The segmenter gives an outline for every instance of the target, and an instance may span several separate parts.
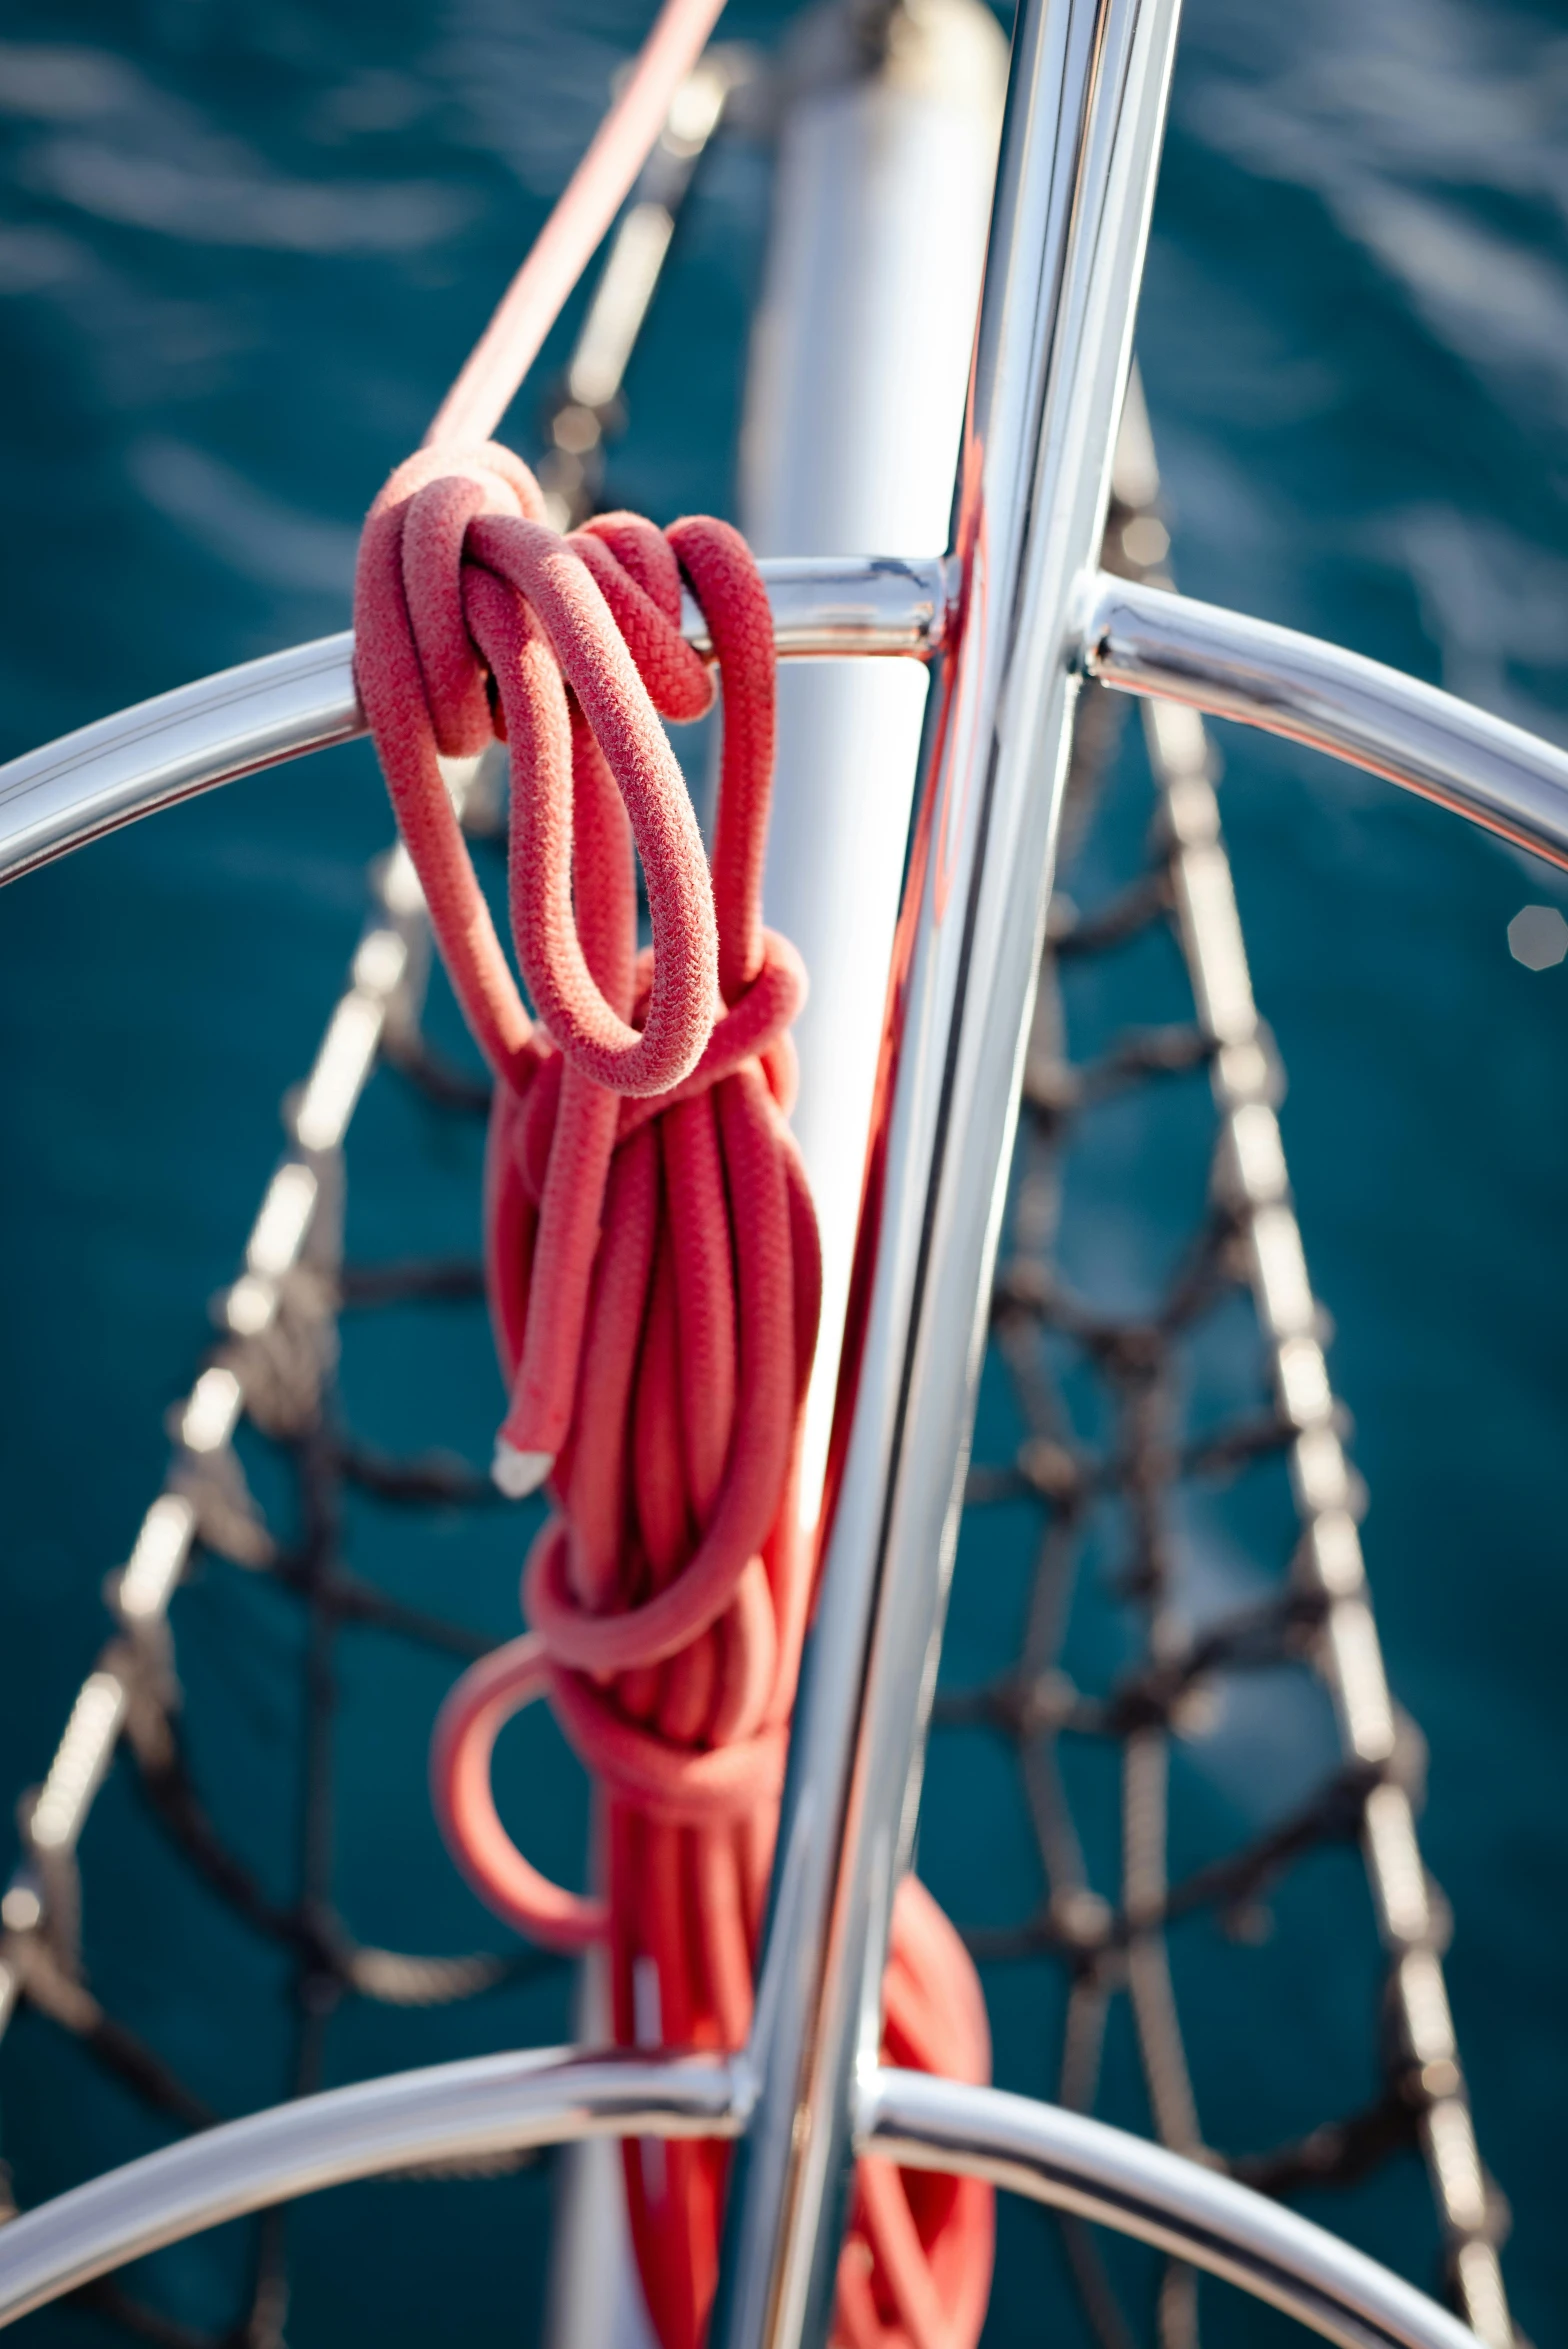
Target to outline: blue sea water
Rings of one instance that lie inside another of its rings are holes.
[[[0,21],[1,756],[192,675],[342,624],[357,520],[388,467],[410,448],[584,140],[643,18],[623,0],[403,0],[399,3],[14,0]],[[1372,1501],[1365,1542],[1393,1683],[1431,1741],[1426,1852],[1456,1911],[1449,1979],[1484,2152],[1515,2205],[1507,2270],[1521,2321],[1543,2345],[1564,2338],[1562,1933],[1568,1905],[1564,1404],[1568,966],[1533,974],[1509,958],[1505,926],[1522,905],[1568,903],[1554,873],[1373,782],[1232,732],[1223,801],[1258,994],[1291,1074],[1284,1124],[1306,1242]],[[1568,740],[1568,28],[1559,11],[1474,0],[1322,0],[1310,11],[1190,0],[1138,339],[1186,588],[1354,644]],[[186,1384],[279,1144],[277,1100],[305,1068],[361,919],[363,867],[388,830],[372,762],[357,748],[230,788],[35,877],[0,898],[5,1313],[0,1341],[0,1786],[34,1782],[106,1627],[98,1592],[163,1472],[163,1411]],[[528,2338],[544,2286],[548,2180],[534,2173],[482,2185],[364,2188],[298,2210],[292,2341]],[[195,1892],[116,1778],[85,1839],[87,1955],[104,1996],[226,2111],[271,2102],[287,2077],[284,1969]],[[632,380],[613,493],[660,516],[730,502],[735,418],[770,191],[766,146],[735,136],[705,166]],[[372,1633],[342,1645],[339,1896],[365,1939],[456,1950],[488,1938],[428,1824],[422,1745],[446,1668]],[[285,1883],[297,1776],[295,1618],[267,1585],[212,1569],[180,1597],[177,1625],[190,1742],[223,1823],[271,1884]],[[461,1311],[349,1325],[343,1375],[354,1416],[390,1448],[444,1443],[481,1458],[498,1395],[479,1317]],[[472,1245],[478,1140],[381,1084],[354,1129],[349,1234],[359,1257]],[[0,2054],[1,2146],[27,2203],[151,2142],[148,2123],[48,2026],[25,2017]],[[1215,2016],[1226,2078],[1255,2095],[1261,2143],[1333,2055],[1341,1887],[1308,1875],[1269,2015],[1240,1993]],[[358,1568],[500,1636],[515,1626],[516,1533],[500,1518],[452,1527],[360,1506],[350,1532]],[[567,2030],[567,1985],[550,1972],[486,2005],[414,2016],[345,2009],[330,2040],[333,2079]],[[542,1859],[569,1868],[582,1803],[541,1719],[518,1729],[507,1766]],[[225,2234],[152,2263],[146,2288],[188,2323],[218,2323],[244,2280],[245,2242]],[[1044,2229],[1009,2219],[993,2335],[1036,2338]],[[1413,2179],[1346,2212],[1344,2224],[1427,2280]],[[939,1848],[954,1779],[936,1776],[924,1858],[939,1889],[1009,1898]],[[1030,2086],[1027,1991],[996,1983],[999,2048]],[[1231,1750],[1233,1813],[1280,1790],[1250,1782],[1278,1744]],[[98,2320],[69,2310],[31,2320],[40,2345],[104,2340]],[[739,0],[731,30],[770,48],[789,11]],[[1145,1226],[1156,1252],[1174,1210],[1150,1181]],[[962,1784],[977,1817],[994,1807],[981,1762]]]

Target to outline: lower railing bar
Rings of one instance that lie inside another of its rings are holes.
[[[1560,866],[1568,867],[1568,753],[1507,722],[1387,666],[1301,633],[1156,588],[1101,574],[1084,630],[1086,672],[1108,687],[1174,700],[1284,736],[1383,777]]]
[[[1325,2230],[1214,2170],[1092,2118],[1022,2096],[886,2068],[866,2082],[859,2104],[858,2146],[904,2167],[981,2176],[1002,2188],[1143,2241],[1270,2303],[1344,2349],[1479,2349],[1475,2335],[1434,2301]]]
[[[1321,640],[1154,588],[1103,575],[1092,583],[1081,637],[1086,673],[1121,690],[1175,700],[1297,740],[1424,796],[1558,865],[1568,866],[1568,753],[1433,687]],[[353,635],[346,631],[202,679],[102,720],[0,766],[0,884],[114,829],[251,772],[357,737],[365,730],[352,678]],[[949,638],[956,577],[955,558],[869,558],[766,562],[779,652],[787,658],[938,654]],[[704,648],[701,618],[688,607],[687,635]]]
[[[359,736],[365,729],[352,675],[353,636],[346,631],[202,679],[108,717],[0,767],[0,882],[8,881],[115,828],[246,774]],[[817,658],[871,654],[928,658],[941,648],[947,624],[950,568],[947,557],[778,559],[765,565],[780,657]],[[684,632],[701,652],[709,649],[702,617],[688,598]]]
[[[131,2260],[272,2204],[359,2179],[595,2137],[738,2137],[748,2123],[753,2084],[740,2059],[601,2055],[557,2048],[445,2064],[307,2097],[199,2134],[78,2187],[0,2228],[0,2326]],[[881,2070],[862,2085],[857,2102],[856,2149],[909,2167],[983,2176],[1000,2187],[1104,2224],[1189,2261],[1291,2314],[1342,2349],[1479,2349],[1473,2335],[1429,2299],[1321,2229],[1227,2178],[1105,2124],[1012,2094],[896,2070]]]
[[[548,2049],[481,2058],[422,2069],[311,2096],[205,2131],[75,2188],[0,2228],[0,2326],[135,2258],[248,2213],[325,2188],[402,2170],[599,2137],[733,2137],[744,2124],[747,2103],[736,2064],[710,2057],[650,2058]]]

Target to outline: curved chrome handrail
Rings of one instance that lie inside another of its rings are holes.
[[[1286,2312],[1342,2349],[1478,2349],[1474,2333],[1435,2302],[1332,2234],[1221,2174],[1136,2136],[1049,2103],[906,2071],[883,2069],[862,2089],[859,2107],[859,2148],[907,2167],[982,2176],[997,2186],[1124,2233],[1197,2266]]]
[[[120,826],[271,765],[357,737],[365,730],[352,672],[353,634],[347,631],[217,673],[107,717],[0,767],[0,884]],[[947,559],[870,558],[778,559],[765,565],[780,657],[932,656],[943,644],[950,601]],[[688,597],[683,617],[686,636],[704,655],[711,649],[701,615]]]
[[[1175,594],[1102,575],[1092,582],[1079,652],[1084,672],[1116,690],[1186,702],[1204,712],[1284,735],[1430,799],[1557,865],[1568,867],[1568,752],[1380,663],[1306,635]],[[354,738],[365,730],[352,676],[353,635],[346,631],[202,679],[122,711],[0,766],[0,885],[121,826],[254,771]],[[782,657],[934,656],[946,646],[955,558],[780,560],[765,564]],[[701,616],[688,604],[685,633],[706,650]]]
[[[1301,742],[1433,801],[1557,865],[1568,867],[1568,752],[1400,671],[1296,631],[1156,588],[1101,575],[1084,631],[1086,672],[1108,686],[1146,696],[1170,699]]]
[[[729,2137],[743,2126],[749,2100],[737,2064],[710,2057],[654,2058],[547,2048],[429,2067],[304,2098],[214,2128],[125,2165],[49,2201],[0,2228],[0,2326],[134,2258],[258,2209],[325,2188],[405,2169],[595,2137]]]
[[[597,2137],[736,2137],[746,2128],[756,2081],[746,2058],[661,2058],[552,2049],[445,2064],[312,2096],[206,2131],[67,2192],[0,2228],[0,2326],[126,2262],[275,2202],[397,2170]],[[885,2068],[862,2085],[857,2100],[855,2147],[911,2167],[969,2174],[1157,2246],[1281,2308],[1344,2349],[1478,2349],[1474,2335],[1425,2296],[1295,2213],[1215,2173],[1105,2124],[1006,2092]]]
[[[347,631],[253,661],[151,698],[53,741],[0,767],[0,881],[11,880],[114,829],[255,771],[354,738],[365,730],[352,676],[353,636]]]

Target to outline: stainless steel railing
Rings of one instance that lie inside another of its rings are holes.
[[[555,2048],[451,2063],[304,2098],[167,2147],[61,2196],[0,2230],[0,2326],[134,2258],[288,2198],[426,2163],[481,2157],[598,2137],[738,2138],[753,2118],[758,2084],[746,2057],[658,2059]],[[912,2166],[981,2175],[1003,2189],[1111,2226],[1183,2258],[1282,2309],[1343,2349],[1475,2349],[1474,2336],[1427,2298],[1320,2228],[1234,2182],[1106,2125],[1017,2095],[880,2068],[858,2083],[850,2119],[852,2148]]]
[[[347,631],[230,669],[122,711],[0,767],[0,882],[7,881],[107,832],[227,782],[306,753],[358,738],[366,729],[353,678],[353,635]],[[787,659],[875,654],[929,657],[942,646],[953,596],[950,565],[941,557],[916,562],[870,557],[815,564],[777,562],[769,566],[777,648]],[[685,633],[701,649],[707,649],[702,617],[688,598]]]
[[[1289,737],[1430,799],[1556,864],[1568,867],[1568,752],[1385,665],[1316,638],[1166,591],[1087,571],[1079,586],[1073,630],[1061,649],[1066,664],[1117,690],[1184,701],[1204,712]],[[236,667],[133,706],[0,766],[0,884],[112,830],[255,771],[361,736],[365,730],[352,675],[352,633],[344,632]],[[931,660],[948,650],[955,630],[962,565],[949,557],[765,561],[780,656],[791,660],[893,655]],[[686,633],[699,647],[705,642],[700,617],[689,604]]]
[[[1103,577],[1096,581],[1083,626],[1082,655],[1087,672],[1109,687],[1176,701],[1289,738],[1389,780],[1561,865],[1568,861],[1568,754],[1535,736],[1382,664],[1291,630],[1130,581]]]

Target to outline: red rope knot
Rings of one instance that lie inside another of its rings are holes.
[[[806,991],[799,958],[761,923],[761,887],[774,754],[775,659],[768,597],[744,542],[724,523],[696,518],[668,530],[614,514],[562,540],[543,525],[533,476],[502,449],[417,458],[393,477],[366,526],[357,600],[360,688],[448,970],[497,1078],[486,1168],[486,1279],[510,1400],[497,1447],[497,1479],[518,1494],[548,1477],[555,1507],[524,1568],[529,1633],[465,1673],[443,1708],[431,1753],[435,1808],[460,1867],[492,1908],[534,1938],[568,1950],[607,1941],[616,2042],[734,2049],[744,2044],[813,1567],[794,1488],[821,1289],[815,1219],[786,1116],[796,1077],[787,1029]],[[864,2164],[845,2258],[839,2328],[850,2349],[973,2349],[989,2275],[989,2194]],[[640,2270],[664,2349],[700,2349],[714,2284],[726,2154],[718,2143],[628,2146],[626,2189]],[[543,1693],[596,1781],[601,1898],[548,1883],[505,1834],[490,1790],[490,1754],[505,1719]],[[989,2063],[979,1990],[957,1936],[912,1884],[897,1902],[886,2028],[894,2057],[983,2078]],[[440,775],[438,757],[474,753],[497,728],[511,745],[511,934],[537,1026],[510,975]],[[713,698],[708,671],[680,634],[683,583],[706,615],[722,687],[724,737],[710,862],[660,720],[700,716]],[[635,851],[645,878],[653,945],[638,953]]]
[[[512,745],[512,926],[520,967],[543,1026],[577,1071],[618,1093],[659,1094],[695,1067],[717,1012],[717,944],[706,862],[691,802],[658,716],[699,717],[713,700],[705,665],[680,637],[680,571],[672,548],[652,526],[613,516],[566,541],[544,523],[542,496],[526,466],[489,443],[469,452],[424,451],[397,470],[373,507],[363,535],[356,582],[356,677],[396,811],[464,1008],[496,1074],[526,1087],[538,1051],[438,772],[437,755],[473,756],[499,727]],[[586,824],[589,865],[614,855],[615,817],[574,803],[610,773],[645,870],[655,953],[652,985],[641,1030],[628,1024],[624,973],[600,983],[592,933],[596,874],[574,871],[574,826]],[[591,929],[581,934],[573,915],[574,880]]]

